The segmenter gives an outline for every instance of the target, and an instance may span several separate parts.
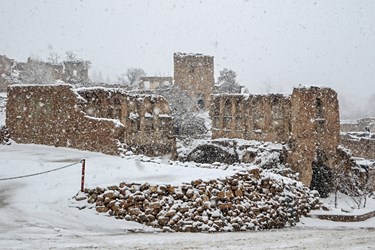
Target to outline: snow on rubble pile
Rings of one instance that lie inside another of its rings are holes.
[[[3,92],[0,92],[0,125],[5,125],[6,109],[6,103],[7,97],[7,93]]]
[[[310,210],[320,208],[318,193],[305,187],[300,182],[256,167],[241,171],[231,176],[205,181],[199,179],[178,186],[168,185],[152,185],[148,183],[138,184],[122,183],[117,186],[110,186],[106,188],[85,189],[88,203],[95,207],[97,212],[106,213],[118,219],[123,219],[140,223],[167,231],[198,232],[202,231],[209,232],[261,230],[294,226],[302,215],[306,215]],[[82,195],[75,198],[79,200],[86,199]]]
[[[2,125],[0,125],[0,144],[9,145],[10,145],[11,141],[10,143],[10,136],[9,131],[6,126]]]

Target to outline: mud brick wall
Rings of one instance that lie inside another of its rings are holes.
[[[108,154],[117,154],[119,139],[125,128],[112,120],[98,119],[86,115],[79,107],[80,101],[82,101],[74,91],[70,85],[13,85],[8,87],[8,95],[6,119],[6,124],[9,129],[11,138],[18,143],[26,143],[52,145],[59,147],[67,147],[100,152]]]
[[[340,131],[338,102],[336,92],[328,88],[309,87],[311,88],[298,88],[294,89],[292,95],[288,97],[281,95],[250,95],[226,94],[214,95],[211,102],[210,113],[212,121],[212,138],[237,138],[250,140],[273,141],[289,143],[288,160],[293,169],[301,174],[301,180],[304,184],[309,186],[312,178],[312,163],[316,157],[318,150],[326,156],[326,164],[331,167],[334,167],[336,159],[336,152],[340,139],[339,131]]]
[[[140,77],[140,82],[138,88],[140,90],[151,90],[153,91],[160,87],[168,86],[172,86],[173,84],[173,78],[171,77],[165,77],[151,76],[153,77],[147,76],[143,76],[145,77]]]
[[[290,151],[288,159],[293,169],[301,174],[301,181],[306,184],[311,182],[312,174],[312,168],[311,164],[314,160],[316,156],[316,148],[324,153],[327,160],[326,164],[330,167],[334,167],[333,159],[335,155],[340,141],[339,106],[336,92],[328,88],[310,87],[312,88],[298,88],[294,89],[291,98],[291,115],[290,146]],[[332,162],[328,161],[332,158]]]
[[[219,95],[214,95],[211,103],[210,114],[212,121],[212,138],[239,138],[249,140],[274,141],[283,142],[288,141],[289,132],[290,110],[290,103],[289,98],[279,95],[250,95],[228,94],[223,94]]]
[[[350,149],[352,151],[352,155],[357,157],[361,157],[367,159],[375,159],[375,139],[366,138],[362,138],[354,139],[344,135],[345,136],[341,136],[341,140],[340,144],[346,148]]]
[[[210,96],[213,92],[214,86],[214,58],[211,56],[207,56],[199,54],[194,54],[174,53],[174,80],[176,85],[185,90],[193,96],[203,103],[202,103],[205,108],[209,109],[210,105]]]
[[[375,118],[361,118],[363,119],[359,119],[356,123],[342,123],[341,126],[341,132],[365,132],[367,129],[367,132],[375,133]]]
[[[94,88],[78,89],[78,92],[86,101],[81,108],[89,115],[97,117],[102,117],[119,120],[124,126],[121,142],[122,140],[130,150],[136,153],[140,153],[152,156],[158,156],[168,154],[175,155],[176,149],[176,144],[173,129],[173,122],[170,109],[168,103],[164,97],[155,95],[130,94],[118,89]]]

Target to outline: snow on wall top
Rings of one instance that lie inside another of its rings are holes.
[[[309,85],[301,85],[297,87],[294,87],[294,89],[305,90],[332,90],[330,87],[325,86]]]
[[[230,97],[244,97],[245,101],[246,100],[251,97],[281,97],[289,99],[290,97],[290,95],[280,93],[264,94],[254,94],[236,93],[222,93],[218,94],[212,94],[212,96],[213,98],[225,96]]]
[[[99,87],[88,87],[76,88],[75,90],[77,93],[82,92],[87,92],[94,91],[92,92],[99,91],[103,91],[108,93],[110,97],[113,94],[120,94],[125,95],[131,97],[144,99],[146,98],[150,98],[150,100],[157,100],[157,99],[161,100],[165,99],[163,96],[154,94],[150,94],[136,93],[130,92],[120,88],[111,88],[101,87],[97,86]]]
[[[189,57],[208,57],[213,58],[213,56],[205,55],[204,55],[200,53],[189,53],[175,52],[174,55],[174,57],[180,58]]]
[[[66,83],[62,81],[58,80],[59,81],[55,81],[55,83],[43,84],[13,84],[8,86],[8,88],[12,88],[29,87],[49,87],[64,86],[68,86],[72,88],[73,88],[73,85]]]

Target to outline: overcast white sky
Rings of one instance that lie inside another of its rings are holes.
[[[31,54],[46,59],[51,48],[63,56],[66,50],[72,50],[81,58],[93,61],[92,69],[102,72],[104,77],[109,76],[113,79],[130,67],[141,67],[150,75],[173,76],[173,52],[187,52],[208,54],[215,57],[215,76],[225,66],[237,72],[239,82],[247,87],[253,93],[261,93],[266,90],[265,83],[272,86],[273,91],[291,92],[291,87],[299,84],[330,86],[343,95],[360,97],[364,102],[375,90],[375,1],[326,1],[217,1],[174,1],[170,0],[156,1],[84,1],[0,0],[0,54],[4,54],[19,61],[25,61]]]

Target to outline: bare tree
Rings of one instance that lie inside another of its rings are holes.
[[[146,74],[144,70],[140,68],[129,68],[126,73],[126,75],[128,82],[129,85],[133,86],[139,82],[140,77],[145,76]]]
[[[367,197],[371,194],[371,181],[369,177],[369,171],[370,166],[360,166],[352,159],[350,155],[343,150],[337,149],[340,156],[337,165],[332,174],[333,180],[332,178],[333,189],[335,192],[335,206],[337,209],[338,201],[338,196],[339,192],[349,196],[355,206],[350,206],[353,208],[365,208],[366,206]]]
[[[73,51],[69,50],[70,51],[66,51],[66,60],[69,61],[73,61],[77,60],[77,56]]]
[[[60,57],[56,52],[52,51],[51,50],[47,59],[47,63],[48,62],[52,64],[58,64],[59,62]]]
[[[157,94],[159,94],[165,97],[170,105],[172,113],[174,120],[175,132],[176,136],[181,137],[201,137],[207,134],[208,129],[205,124],[205,121],[202,117],[199,111],[198,103],[198,99],[192,96],[186,91],[182,89],[176,85],[172,87],[161,87],[156,90]]]

